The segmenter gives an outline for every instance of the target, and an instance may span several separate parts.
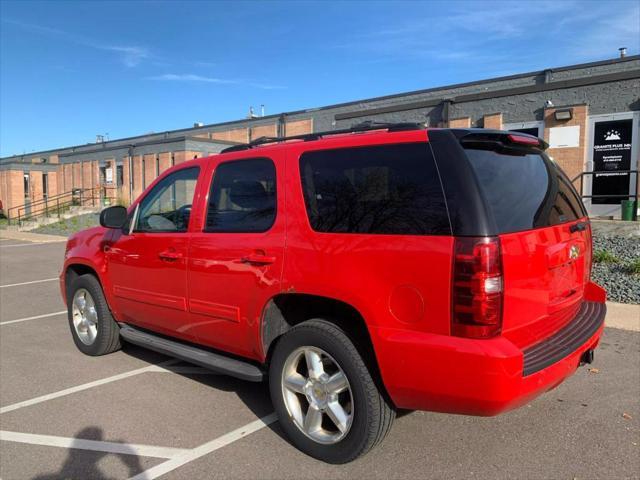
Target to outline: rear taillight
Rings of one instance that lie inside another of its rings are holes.
[[[455,239],[454,255],[452,305],[452,318],[451,333],[456,336],[472,338],[485,338],[492,337],[500,333],[502,325],[502,314],[503,282],[500,243],[498,237],[460,237]]]

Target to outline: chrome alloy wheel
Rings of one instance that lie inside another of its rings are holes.
[[[72,319],[75,330],[78,337],[85,345],[92,345],[97,336],[98,317],[94,301],[91,295],[86,289],[80,288],[75,292],[72,303]]]
[[[350,385],[346,376],[336,361],[327,353],[320,348],[305,346],[294,350],[285,361],[281,380],[282,392],[287,410],[294,423],[306,436],[319,443],[326,444],[335,444],[346,436],[352,425],[354,410],[354,403]]]

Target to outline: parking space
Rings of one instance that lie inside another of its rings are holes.
[[[0,240],[0,475],[1,479],[111,478],[166,479],[227,478],[370,478],[636,478],[640,477],[640,333],[607,328],[592,368],[582,368],[564,384],[523,408],[495,418],[480,418],[417,412],[402,412],[385,443],[362,459],[343,467],[323,464],[301,454],[288,443],[274,420],[266,386],[253,384],[218,375],[130,345],[106,357],[92,358],[80,354],[73,345],[55,280],[64,254],[64,243],[35,244],[11,240]]]

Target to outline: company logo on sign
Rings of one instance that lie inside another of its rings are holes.
[[[605,135],[605,139],[606,141],[619,140],[621,139],[620,134],[617,130],[608,130]]]

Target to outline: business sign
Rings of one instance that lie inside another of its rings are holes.
[[[593,177],[592,190],[592,195],[628,195],[630,186],[630,174],[623,171],[631,169],[632,130],[632,119],[596,122],[594,126],[593,155],[594,173]],[[627,198],[619,197],[597,197],[592,199],[592,204],[618,204]]]
[[[105,169],[105,179],[106,183],[110,184],[113,183],[113,169],[110,167]]]

